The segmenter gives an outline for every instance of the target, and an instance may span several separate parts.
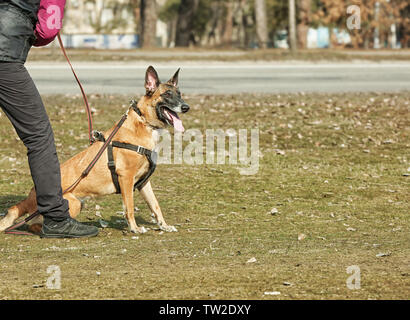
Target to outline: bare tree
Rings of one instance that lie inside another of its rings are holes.
[[[289,40],[291,51],[294,52],[297,50],[296,37],[296,26],[295,7],[295,0],[288,0],[288,4],[289,24]]]
[[[265,0],[255,0],[255,9],[256,27],[256,31],[260,49],[261,48],[267,48],[268,38],[267,18],[266,11],[266,5]]]
[[[298,11],[299,23],[297,26],[297,33],[298,47],[301,48],[306,48],[307,46],[307,37],[310,21],[311,23],[311,0],[300,0],[299,3]]]
[[[229,46],[233,45],[232,44],[233,28],[233,22],[234,18],[233,13],[234,15],[234,5],[232,0],[228,0],[225,5],[226,9],[225,23],[224,27],[223,40],[224,45]]]
[[[141,0],[140,5],[140,11],[141,17],[140,21],[141,25],[141,46],[144,48],[148,48],[156,46],[156,31],[157,15],[156,0]]]
[[[194,40],[192,32],[194,19],[199,4],[199,0],[182,0],[179,8],[178,15],[176,35],[175,45],[179,47],[184,47],[189,46],[190,42]]]

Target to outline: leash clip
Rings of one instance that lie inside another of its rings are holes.
[[[105,142],[105,139],[103,133],[99,132],[101,131],[93,130],[92,133],[92,142],[98,141]]]

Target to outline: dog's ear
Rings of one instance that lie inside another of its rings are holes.
[[[155,69],[151,66],[149,66],[146,72],[145,80],[145,84],[146,94],[149,95],[153,94],[158,87],[160,83],[160,81],[157,73]]]
[[[180,68],[179,68],[171,79],[170,80],[169,79],[167,83],[175,86],[176,88],[178,84],[178,80]]]

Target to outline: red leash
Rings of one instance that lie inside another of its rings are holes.
[[[21,226],[25,224],[40,214],[37,210],[36,212],[30,215],[26,218],[20,222],[13,225],[8,228],[3,232],[6,234],[25,235],[35,235],[35,234],[23,231],[15,230],[16,229]]]
[[[91,112],[87,98],[87,97],[80,81],[76,74],[72,65],[69,59],[65,49],[61,38],[60,33],[57,34],[58,41],[59,43],[64,56],[66,59],[77,82],[80,88],[86,108],[87,115],[88,119],[89,135],[89,143],[92,144],[95,140],[92,133],[93,129],[92,119]]]

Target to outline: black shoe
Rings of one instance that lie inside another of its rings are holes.
[[[99,233],[99,229],[94,226],[90,226],[79,222],[70,217],[62,221],[54,221],[50,219],[44,218],[43,226],[39,236],[42,238],[74,238],[91,237],[95,236]]]

